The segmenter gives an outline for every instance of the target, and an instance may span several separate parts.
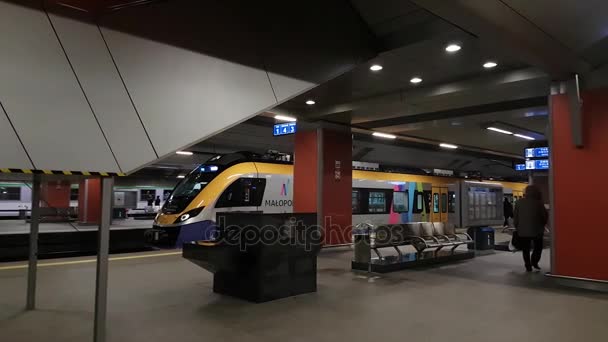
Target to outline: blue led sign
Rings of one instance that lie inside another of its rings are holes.
[[[296,122],[287,122],[289,123],[275,124],[274,126],[273,136],[278,136],[292,134],[296,133]]]

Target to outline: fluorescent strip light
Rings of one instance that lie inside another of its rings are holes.
[[[533,137],[531,137],[526,135],[518,134],[514,134],[514,136],[528,140],[537,140]]]
[[[382,133],[378,132],[373,132],[373,134],[371,135],[378,137],[390,139],[396,139],[396,136],[391,134]]]
[[[456,145],[444,143],[440,143],[439,146],[443,148],[452,149],[456,149],[459,147]]]
[[[316,102],[313,100],[307,100],[306,103],[308,105],[314,105]]]
[[[487,130],[489,130],[505,134],[511,135],[514,133],[506,130],[505,130],[493,127],[487,127]]]
[[[370,68],[371,71],[379,71],[383,69],[384,68],[380,65],[374,64],[376,65],[372,65]]]
[[[461,46],[457,44],[449,44],[445,49],[446,51],[451,53],[456,52],[460,50],[461,50]]]
[[[298,120],[296,118],[282,115],[277,115],[274,117],[276,120],[283,121],[294,122]]]
[[[181,179],[185,178],[185,175],[178,175],[177,178],[180,179]]]
[[[176,151],[176,154],[183,155],[193,155],[193,152],[187,151]]]

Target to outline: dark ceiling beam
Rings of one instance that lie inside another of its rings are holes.
[[[371,129],[375,128],[386,127],[430,121],[447,119],[452,118],[457,118],[488,113],[498,112],[544,106],[548,104],[548,98],[545,96],[537,97],[485,104],[440,111],[419,114],[365,122],[357,125],[360,127]]]
[[[446,150],[438,146],[442,141],[404,135],[397,135],[397,138],[393,140],[380,139],[372,136],[372,131],[364,128],[352,127],[353,136],[355,141],[364,141],[390,145],[395,145],[437,152],[446,152]],[[464,145],[459,145],[459,149],[449,152],[455,155],[459,155],[472,156],[477,158],[496,159],[511,162],[515,161],[520,162],[525,159],[523,156],[505,152]]]
[[[537,25],[500,0],[411,0],[417,5],[446,20],[478,37],[485,43],[495,48],[515,55],[531,65],[539,67],[549,73],[553,79],[559,80],[568,78],[574,73],[584,74],[590,70],[590,65],[581,59],[572,51],[559,41],[545,32]]]
[[[397,91],[361,99],[346,103],[323,107],[310,112],[303,113],[301,116],[307,120],[327,120],[338,113],[361,112],[370,112],[369,117],[378,120],[428,113],[425,104],[434,103],[433,111],[441,111],[473,106],[485,103],[495,103],[517,99],[524,99],[549,95],[550,80],[543,71],[533,68],[528,68],[489,74],[476,78],[444,84]],[[370,120],[360,119],[352,122],[356,125]]]

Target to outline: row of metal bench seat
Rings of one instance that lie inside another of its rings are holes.
[[[410,222],[412,223],[382,225],[378,226],[373,230],[375,235],[370,246],[381,259],[382,255],[377,249],[390,247],[394,248],[400,256],[402,254],[398,247],[400,246],[411,245],[419,252],[429,249],[434,249],[435,254],[444,248],[450,248],[452,255],[459,246],[473,244],[474,240],[466,233],[456,233],[454,225],[448,225],[442,222]]]

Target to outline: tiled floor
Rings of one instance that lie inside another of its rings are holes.
[[[318,292],[262,304],[253,304],[211,293],[212,275],[176,255],[111,261],[108,332],[108,341],[180,341],[308,341],[465,341],[604,342],[608,336],[608,295],[554,286],[542,273],[525,274],[520,255],[504,252],[478,257],[474,260],[427,269],[408,270],[384,275],[372,275],[350,272],[351,251],[347,249],[323,250],[319,258]],[[39,310],[23,313],[27,269],[6,269],[19,264],[0,264],[0,340],[13,342],[30,341],[92,341],[93,302],[95,267],[94,261],[39,268]],[[546,254],[541,265],[547,269],[549,259]],[[59,259],[63,262],[82,259]]]

